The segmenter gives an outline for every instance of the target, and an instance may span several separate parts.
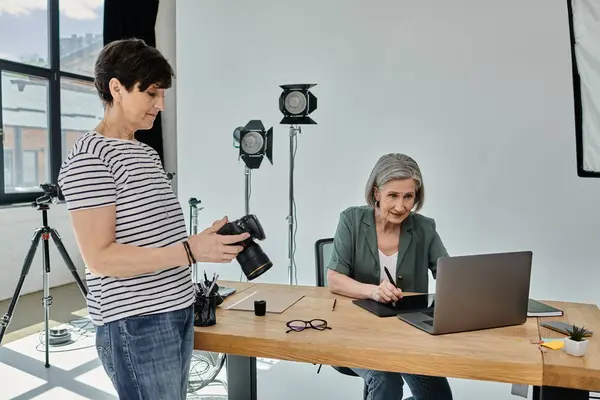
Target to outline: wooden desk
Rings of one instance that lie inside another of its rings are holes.
[[[585,360],[558,353],[542,353],[537,345],[531,342],[541,338],[537,318],[530,318],[524,325],[456,334],[433,336],[404,323],[395,317],[379,318],[353,304],[351,299],[331,294],[327,288],[315,287],[246,283],[223,281],[218,284],[237,288],[238,292],[226,300],[217,311],[217,325],[210,327],[196,328],[194,349],[231,354],[228,358],[228,375],[237,382],[229,382],[230,400],[256,399],[256,380],[255,357],[262,357],[318,364],[375,369],[380,370],[530,385],[536,387],[547,385],[600,391],[600,358],[588,355]],[[302,294],[303,298],[283,313],[256,317],[253,312],[226,310],[227,306],[247,296],[250,287],[253,291],[262,289],[292,291]],[[566,311],[566,316],[578,321],[584,317],[586,326],[600,335],[600,316],[598,308],[594,306],[557,303],[558,307]],[[315,318],[326,319],[333,330],[319,331],[310,329],[302,332],[286,333],[286,322],[295,319],[311,320]],[[590,343],[589,354],[600,354],[597,343]],[[549,389],[543,394],[550,399],[554,393]],[[336,309],[332,312],[333,298],[337,298]],[[551,337],[551,332],[542,332],[542,337]]]
[[[558,320],[581,325],[595,333],[591,339],[585,357],[573,357],[561,350],[555,351],[549,350],[543,352],[543,385],[553,387],[579,389],[586,391],[600,391],[600,309],[595,305],[590,304],[570,303],[550,301],[543,301],[546,303],[564,311],[564,316],[558,317],[539,318],[539,323],[551,320]],[[564,335],[540,326],[540,338],[560,338]],[[580,398],[590,398],[584,392]]]

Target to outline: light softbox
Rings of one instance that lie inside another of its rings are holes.
[[[577,159],[577,170],[580,177],[600,177],[600,0],[567,0],[569,12],[573,70]]]

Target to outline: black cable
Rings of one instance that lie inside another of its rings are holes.
[[[193,352],[192,359],[188,381],[188,387],[187,389],[188,393],[193,393],[205,387],[215,384],[216,383],[223,383],[215,381],[216,377],[212,377],[211,382],[208,382],[201,376],[207,373],[213,368],[215,369],[220,366],[213,364],[214,360],[209,356],[205,356],[202,351],[201,353]]]

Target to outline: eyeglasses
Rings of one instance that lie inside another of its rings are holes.
[[[286,333],[293,332],[291,331],[299,332],[305,329],[310,328],[323,331],[324,330],[329,329],[331,330],[332,328],[327,326],[327,321],[320,319],[313,319],[308,321],[302,320],[297,320],[287,321],[286,326],[290,329]]]

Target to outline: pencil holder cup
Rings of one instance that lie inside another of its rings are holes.
[[[218,283],[217,285],[216,282],[211,291],[211,295],[217,295],[216,304],[217,307],[222,304],[224,300],[220,294],[218,293],[219,289]],[[200,296],[203,295],[203,289],[198,283],[194,283],[196,291],[196,296]]]
[[[208,326],[212,326],[216,324],[216,316],[217,300],[219,296],[215,293],[211,293],[211,294],[207,296],[201,293],[196,295],[196,298],[194,310],[194,326],[204,327]]]

